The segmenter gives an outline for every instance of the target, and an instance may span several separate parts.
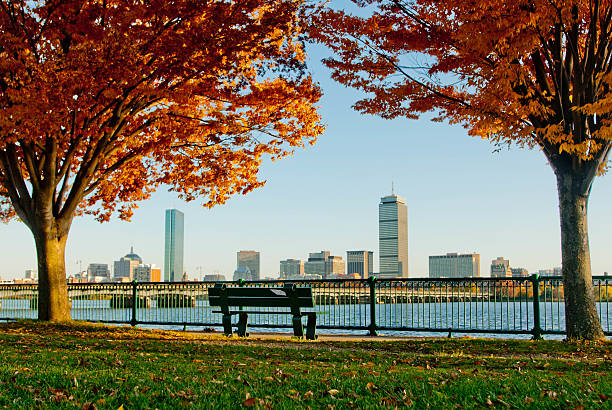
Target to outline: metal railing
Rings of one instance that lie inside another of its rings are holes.
[[[379,332],[428,332],[532,335],[535,339],[547,334],[565,334],[564,295],[561,277],[540,277],[534,275],[526,278],[398,279],[287,281],[222,282],[230,286],[259,287],[281,287],[288,282],[313,289],[316,306],[318,328],[339,331],[359,331],[375,335]],[[69,284],[72,319],[95,322],[140,325],[221,327],[221,314],[208,304],[208,288],[220,282]],[[0,320],[33,319],[37,317],[37,285],[0,285]],[[605,335],[612,335],[612,277],[593,277],[597,308]],[[291,328],[291,315],[271,314],[284,309],[264,308],[264,312],[250,315],[249,326],[261,328]]]

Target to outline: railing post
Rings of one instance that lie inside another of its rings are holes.
[[[376,277],[371,275],[368,280],[370,291],[370,315],[369,336],[377,336],[378,334],[377,330],[376,317],[376,287],[375,289]]]
[[[135,279],[132,283],[132,312],[131,323],[130,321],[131,326],[136,326],[137,322],[136,316],[137,312],[137,282]]]
[[[237,283],[239,287],[244,287],[246,281],[242,278],[241,278],[237,280]],[[239,305],[238,310],[242,311],[243,310],[243,306],[240,306]]]
[[[532,330],[533,340],[537,340],[542,339],[542,331],[540,321],[540,308],[539,285],[540,280],[538,274],[534,274],[530,276],[530,280],[532,284],[533,294],[533,308],[534,326]]]

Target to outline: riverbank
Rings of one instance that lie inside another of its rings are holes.
[[[187,406],[224,408],[248,406],[280,408],[297,407],[395,407],[412,406],[416,408],[482,407],[585,408],[611,406],[612,384],[609,375],[612,371],[612,343],[594,344],[571,344],[558,341],[538,341],[475,339],[427,339],[373,340],[348,338],[307,342],[273,335],[228,339],[221,335],[111,327],[81,323],[66,325],[39,324],[34,322],[0,323],[0,407],[24,408],[57,406],[67,408],[173,408]]]

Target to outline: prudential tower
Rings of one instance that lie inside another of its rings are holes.
[[[408,248],[407,225],[407,208],[405,203],[405,199],[392,193],[393,195],[382,197],[379,206],[379,278],[385,278],[408,277]]]

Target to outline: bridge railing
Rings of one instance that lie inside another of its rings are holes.
[[[561,277],[540,277],[534,275],[526,278],[381,279],[347,280],[222,282],[228,286],[261,287],[282,287],[286,282],[312,288],[316,304],[318,328],[338,331],[365,332],[375,336],[378,332],[428,332],[461,333],[520,334],[538,337],[544,334],[565,334],[564,293]],[[217,327],[221,325],[221,315],[208,304],[208,289],[219,282],[135,283],[72,284],[68,286],[72,319],[95,322],[156,325]],[[33,319],[37,317],[37,284],[21,285],[0,285],[0,320]],[[594,277],[594,293],[604,332],[612,336],[612,277]],[[273,313],[284,309],[266,308],[263,313],[250,315],[249,326],[263,328],[291,328],[290,315],[278,315]]]

